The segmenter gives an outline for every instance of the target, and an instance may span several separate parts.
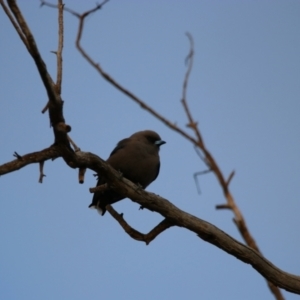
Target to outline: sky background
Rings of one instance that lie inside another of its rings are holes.
[[[180,101],[185,70],[184,60],[190,48],[185,31],[192,33],[195,45],[194,64],[188,87],[187,99],[194,118],[198,121],[205,143],[227,177],[233,169],[237,173],[230,184],[231,190],[251,232],[265,257],[284,271],[300,275],[300,217],[300,139],[300,4],[299,0],[271,1],[157,1],[114,0],[106,4],[102,10],[88,17],[84,31],[83,44],[88,53],[115,79],[168,119],[186,130],[187,120]],[[88,190],[96,184],[93,172],[88,171],[83,185],[78,184],[77,171],[69,168],[61,159],[45,163],[45,177],[43,184],[38,183],[39,165],[31,165],[0,178],[0,300],[97,299],[273,299],[263,277],[250,266],[240,261],[182,228],[170,228],[147,246],[130,238],[108,213],[103,217],[88,208],[92,197]],[[66,122],[72,126],[71,136],[83,151],[90,151],[106,159],[118,141],[139,130],[150,129],[157,131],[167,143],[160,149],[161,169],[158,179],[147,189],[164,197],[180,208],[215,225],[236,239],[242,241],[233,221],[231,211],[215,211],[215,205],[224,203],[222,192],[213,174],[199,177],[202,194],[198,195],[192,174],[206,169],[189,142],[168,128],[102,79],[77,51],[74,44],[78,23],[76,17],[66,14],[62,97]],[[1,97],[0,122],[1,164],[13,160],[14,150],[21,155],[44,149],[53,143],[53,134],[50,128],[48,115],[40,112],[48,100],[36,67],[2,9],[0,9],[0,79]],[[57,13],[55,9],[39,6],[39,1],[27,0],[19,3],[51,75],[56,78],[56,58],[50,51],[57,50]],[[135,229],[146,233],[163,219],[160,215],[146,210],[138,211],[139,206],[127,199],[113,206]],[[80,13],[95,6],[95,1],[69,1],[64,4]],[[299,299],[296,295],[283,291],[285,299]]]

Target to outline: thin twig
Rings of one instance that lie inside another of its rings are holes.
[[[79,168],[78,179],[79,177],[79,183],[82,184],[84,183],[84,178],[86,170],[86,168]]]
[[[10,12],[9,10],[3,1],[4,0],[0,0],[0,3],[4,11],[10,20],[16,30],[19,35],[20,38],[23,42],[27,49],[28,49],[28,44],[26,39],[22,31],[20,26],[18,25],[13,16]]]
[[[80,149],[71,138],[69,135],[67,136],[69,141],[73,148],[75,152],[80,151]]]
[[[189,110],[186,99],[187,89],[189,77],[193,66],[194,50],[194,42],[192,37],[190,33],[187,32],[186,34],[190,42],[190,51],[186,59],[186,62],[188,65],[183,84],[183,88],[182,97],[181,101],[188,118],[189,124],[188,122],[187,127],[189,127],[194,130],[195,133],[198,141],[199,147],[199,148],[203,148],[204,146],[202,138],[200,133],[197,129],[198,123],[194,121]]]
[[[211,169],[207,169],[209,170],[200,171],[193,174],[195,175],[193,175],[196,185],[198,194],[201,194],[201,191],[199,181],[197,180],[198,178],[198,176],[206,174],[212,171]]]
[[[86,11],[83,15],[91,15],[89,14],[93,13],[102,8],[102,6],[108,2],[110,0],[106,0],[99,4],[96,4],[96,7],[90,10]],[[71,9],[66,7],[63,7],[64,11],[66,11],[79,18],[82,16],[82,15]],[[58,6],[54,4],[50,3],[46,1],[41,0],[41,4],[40,5],[41,7],[45,5],[46,6],[53,8],[57,8]]]
[[[45,177],[47,176],[43,173],[44,161],[40,161],[39,164],[39,172],[40,174],[39,179],[39,183],[43,183],[43,177]]]
[[[23,160],[22,156],[20,155],[15,151],[13,155],[15,157],[19,160]]]
[[[228,209],[232,210],[232,207],[230,205],[226,204],[219,204],[221,205],[216,205],[216,209]]]
[[[49,101],[48,101],[44,108],[43,108],[41,112],[44,114],[48,109],[49,107]],[[51,127],[51,124],[50,125]]]
[[[63,13],[64,3],[63,5],[62,0],[58,0],[58,29],[59,27],[58,34],[58,49],[56,54],[57,56],[57,78],[56,85],[57,91],[60,95],[61,94],[62,84],[62,61],[63,63],[62,54],[64,38],[64,30]]]
[[[52,79],[47,71],[46,65],[43,60],[40,54],[35,41],[34,37],[25,20],[19,8],[14,0],[7,0],[9,7],[15,18],[25,38],[26,42],[24,43],[33,59],[35,62],[46,90],[47,90],[48,96],[51,102],[61,103],[62,101],[58,94],[54,90],[54,83]]]
[[[230,174],[226,182],[227,187],[228,187],[231,181],[235,174],[235,173],[234,169]]]

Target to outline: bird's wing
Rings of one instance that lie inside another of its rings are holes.
[[[157,167],[156,175],[155,176],[153,180],[153,181],[158,177],[160,169],[160,162],[159,160]]]
[[[124,148],[128,142],[129,139],[127,138],[125,139],[124,139],[120,141],[119,142],[115,148],[114,148],[109,157],[110,158],[114,155],[120,150]],[[105,183],[105,180],[103,178],[102,179],[98,173],[98,177],[97,186]],[[94,195],[94,198],[97,193],[97,191]]]
[[[129,138],[127,138],[122,140],[121,140],[113,150],[111,153],[109,157],[110,157],[116,154],[119,150],[124,148],[129,141]]]

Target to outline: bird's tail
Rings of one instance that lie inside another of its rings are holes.
[[[92,203],[92,204],[89,205],[89,208],[94,209],[96,209],[98,213],[102,216],[104,215],[106,210]]]

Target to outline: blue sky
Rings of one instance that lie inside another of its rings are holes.
[[[184,60],[190,48],[185,31],[192,33],[195,44],[195,57],[187,95],[188,102],[193,115],[198,122],[207,146],[226,175],[235,170],[236,174],[231,183],[231,190],[261,251],[275,265],[289,273],[300,274],[299,252],[300,170],[300,100],[300,1],[289,1],[128,1],[115,0],[106,4],[102,10],[88,17],[84,31],[83,44],[87,51],[115,79],[171,121],[184,128],[187,121],[180,102],[185,68]],[[92,172],[88,170],[84,185],[77,184],[77,171],[67,167],[61,158],[45,164],[46,177],[43,184],[38,183],[38,165],[32,165],[0,178],[0,234],[1,238],[0,259],[0,298],[9,300],[24,299],[155,299],[273,299],[263,278],[253,268],[198,238],[193,233],[181,228],[172,228],[158,237],[148,246],[131,239],[107,213],[103,218],[88,208],[92,197],[88,189],[96,184]],[[215,205],[225,203],[220,188],[212,173],[199,178],[202,194],[198,196],[193,177],[194,172],[205,169],[190,143],[165,126],[103,80],[87,63],[76,50],[74,43],[78,24],[76,17],[66,14],[62,97],[65,101],[64,110],[66,122],[72,126],[71,136],[82,149],[106,158],[119,140],[139,130],[150,129],[157,131],[167,143],[161,149],[161,171],[157,180],[149,186],[148,190],[167,198],[180,208],[212,223],[241,242],[229,211],[215,211]],[[4,13],[0,10],[0,38],[1,42],[0,69],[1,104],[0,117],[1,164],[12,160],[14,151],[22,155],[48,147],[54,140],[48,116],[40,113],[48,98],[34,64]],[[52,76],[56,74],[55,56],[49,52],[57,48],[57,17],[54,9],[39,6],[39,1],[30,0],[19,3],[36,39],[40,51]],[[162,219],[158,214],[139,209],[128,199],[113,205],[137,231],[147,232]],[[67,6],[81,12],[94,6],[94,1],[65,1]],[[298,296],[282,291],[287,300]]]

